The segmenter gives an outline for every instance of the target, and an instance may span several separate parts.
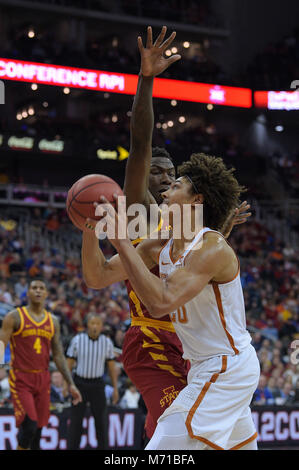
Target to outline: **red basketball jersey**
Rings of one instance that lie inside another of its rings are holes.
[[[125,280],[129,299],[129,303],[131,319],[131,326],[140,326],[145,334],[150,337],[151,341],[149,342],[162,342],[163,330],[168,332],[175,333],[175,329],[168,314],[158,319],[152,318],[146,308],[138,298],[129,280]],[[176,334],[174,334],[172,338],[172,344],[182,352],[182,348],[181,343]],[[161,218],[159,225],[155,231],[169,230],[169,227],[165,225],[163,219]],[[157,265],[149,271],[159,277],[159,266]],[[133,246],[137,247],[140,242],[147,237],[143,237],[132,241]],[[155,333],[154,336],[146,327],[152,327],[156,329],[159,334],[159,339]]]
[[[145,317],[154,320],[153,317],[151,317],[146,308],[143,304],[138,298],[129,280],[125,281],[129,298],[129,303],[131,318],[132,320]],[[169,323],[169,328],[174,331],[169,315],[166,315],[158,319],[160,323],[160,321],[164,322]],[[159,277],[159,266],[157,265],[149,271]]]
[[[51,314],[48,311],[44,310],[45,315],[43,320],[38,322],[31,317],[26,307],[22,307],[17,309],[20,316],[20,326],[18,330],[13,333],[10,344],[12,367],[14,370],[18,370],[32,372],[38,372],[44,370],[48,370],[50,355],[51,343],[54,333],[54,326]]]

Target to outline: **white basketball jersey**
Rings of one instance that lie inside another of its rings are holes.
[[[245,307],[239,271],[234,279],[225,283],[219,283],[212,281],[195,297],[170,315],[177,334],[182,343],[185,359],[200,361],[217,355],[235,355],[246,348],[252,339],[246,328]],[[179,259],[175,261],[172,260],[170,251],[174,240],[170,239],[160,252],[159,261],[160,277],[165,280],[174,271],[184,266],[185,258],[192,249],[201,239],[206,232],[216,232],[208,228],[204,228],[197,235]]]

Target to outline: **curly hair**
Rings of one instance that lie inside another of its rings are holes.
[[[172,158],[168,152],[165,148],[158,147],[154,147],[153,149],[152,147],[152,158],[159,157],[167,158],[168,159],[172,162],[173,161]]]
[[[204,209],[204,222],[206,226],[216,230],[220,230],[233,209],[238,206],[240,202],[239,197],[242,192],[246,191],[245,187],[240,185],[233,174],[235,170],[234,168],[229,169],[226,167],[222,158],[208,155],[201,153],[195,153],[191,155],[190,159],[178,167],[178,172],[179,176],[187,176],[192,180],[193,186],[192,191],[196,194],[195,187],[204,197],[203,205]]]

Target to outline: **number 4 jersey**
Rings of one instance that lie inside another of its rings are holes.
[[[39,372],[48,369],[49,365],[51,343],[54,333],[54,326],[51,314],[48,311],[44,310],[44,317],[39,323],[31,317],[26,307],[17,308],[20,318],[20,325],[18,330],[13,333],[10,344],[12,365],[12,369],[28,372]]]

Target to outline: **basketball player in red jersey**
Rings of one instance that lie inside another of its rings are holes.
[[[9,374],[10,389],[14,407],[16,425],[19,429],[18,436],[18,449],[23,450],[27,449],[38,450],[42,427],[48,424],[50,405],[50,374],[49,369],[50,353],[51,349],[53,360],[69,386],[69,390],[73,398],[73,403],[76,404],[82,400],[81,395],[74,383],[65,358],[60,338],[60,326],[57,318],[45,309],[45,301],[48,293],[45,282],[39,280],[32,280],[28,290],[28,305],[13,310],[4,317],[0,334],[0,342],[6,346],[10,342],[11,356],[11,368]]]
[[[186,384],[188,365],[182,358],[182,347],[168,315],[158,320],[151,318],[147,310],[138,298],[129,281],[126,281],[131,317],[131,325],[124,338],[122,357],[125,372],[136,386],[144,399],[148,412],[146,424],[146,434],[149,439],[155,430],[157,420]],[[165,149],[157,148],[152,149],[152,137],[154,122],[152,95],[154,77],[162,73],[173,63],[181,58],[178,54],[166,59],[164,53],[174,39],[175,31],[164,41],[167,27],[164,27],[153,45],[152,30],[150,26],[147,31],[147,45],[143,47],[142,40],[138,37],[138,44],[141,56],[141,63],[137,91],[132,109],[130,154],[127,162],[124,186],[124,194],[126,195],[127,207],[135,203],[143,204],[149,210],[150,204],[161,204],[162,194],[175,179],[175,168],[169,154]],[[102,287],[98,277],[99,258],[98,241],[93,232],[87,230],[83,235],[82,256],[83,272],[85,280],[89,286],[96,289]],[[245,202],[227,222],[221,233],[228,237],[233,225],[244,222],[248,216],[245,212],[249,207]],[[159,267],[157,266],[150,271],[159,277]],[[137,246],[142,237],[132,243]],[[92,221],[88,220],[88,226],[93,227]]]

